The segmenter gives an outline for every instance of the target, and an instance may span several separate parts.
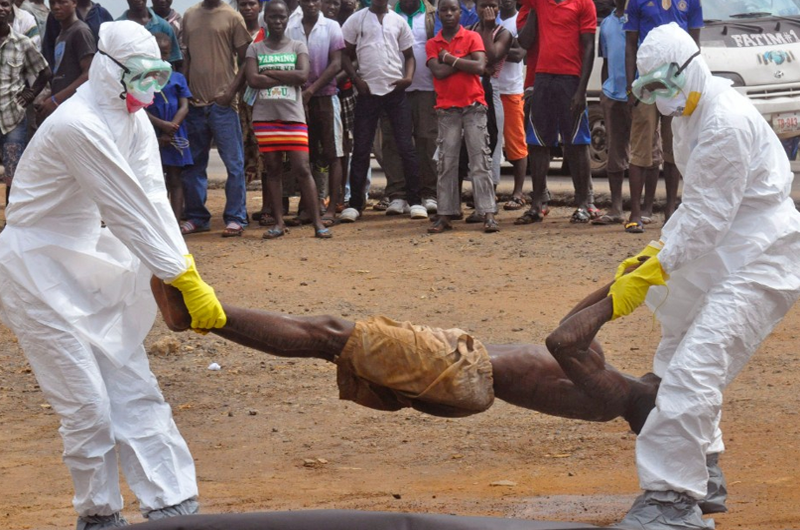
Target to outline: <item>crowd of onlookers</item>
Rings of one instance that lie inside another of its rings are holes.
[[[441,0],[434,6],[427,0],[363,0],[363,7],[354,0],[239,0],[234,6],[223,0],[203,0],[179,15],[168,0],[128,0],[128,9],[118,18],[139,22],[155,35],[164,60],[173,64],[174,74],[148,110],[158,137],[168,192],[183,235],[208,231],[212,215],[206,207],[209,154],[213,142],[227,171],[223,237],[239,236],[251,221],[267,228],[264,239],[281,238],[291,225],[313,224],[316,237],[330,238],[332,224],[356,222],[366,209],[372,153],[379,159],[388,179],[383,198],[372,207],[389,215],[409,214],[414,220],[432,217],[431,234],[451,230],[453,220],[462,219],[462,185],[471,181],[473,212],[464,221],[483,224],[484,232],[498,232],[496,192],[503,158],[512,165],[515,189],[502,209],[522,211],[515,224],[538,223],[549,213],[546,176],[554,147],[561,147],[576,189],[572,223],[621,224],[627,232],[640,233],[652,219],[655,189],[662,167],[667,191],[666,218],[675,210],[680,176],[671,154],[671,118],[631,96],[637,47],[652,28],[675,20],[698,41],[703,19],[699,0],[663,3],[629,0]],[[0,0],[0,12],[9,28],[0,70],[16,69],[0,81],[0,129],[7,191],[27,137],[87,79],[101,23],[113,19],[107,10],[90,0],[50,0],[50,9],[40,0]],[[605,117],[611,207],[604,213],[595,206],[589,155],[590,134],[585,94],[594,62],[596,42],[603,61],[601,102]],[[246,186],[254,178],[262,181],[262,207],[248,216]],[[625,173],[629,176],[631,204],[628,218],[623,212],[622,189]],[[300,211],[288,218],[288,198],[299,191]],[[529,198],[523,194],[524,179],[530,172],[533,190]]]

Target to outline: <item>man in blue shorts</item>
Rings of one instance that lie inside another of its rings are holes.
[[[586,90],[593,64],[597,20],[594,3],[590,0],[523,0],[523,7],[529,8],[531,15],[522,27],[518,39],[522,47],[530,48],[537,36],[539,53],[535,68],[536,80],[532,95],[530,116],[526,125],[527,142],[529,146],[534,191],[531,208],[515,224],[528,224],[541,221],[548,211],[546,203],[546,178],[550,160],[550,148],[562,143],[574,184],[576,209],[570,221],[585,223],[600,213],[593,205],[589,152],[590,136],[586,103]]]

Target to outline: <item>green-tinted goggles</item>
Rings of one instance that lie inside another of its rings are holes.
[[[172,73],[172,67],[168,62],[158,59],[140,56],[135,56],[130,58],[123,64],[103,51],[101,49],[100,53],[108,57],[123,69],[122,82],[129,91],[140,92],[146,92],[153,86],[156,92],[161,91],[166,85]]]
[[[685,86],[686,80],[684,72],[693,59],[701,53],[698,51],[685,62],[681,65],[674,63],[665,64],[658,68],[636,79],[632,85],[632,91],[636,98],[647,104],[654,104],[657,98],[669,99],[673,97]]]

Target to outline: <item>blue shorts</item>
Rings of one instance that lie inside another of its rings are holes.
[[[570,102],[578,87],[579,81],[578,76],[546,74],[542,73],[536,75],[531,102],[530,112],[526,125],[526,141],[528,145],[546,147],[557,147],[560,143],[564,145],[587,145],[591,143],[591,138],[588,121],[588,109],[584,110],[579,120],[575,121],[570,112]]]

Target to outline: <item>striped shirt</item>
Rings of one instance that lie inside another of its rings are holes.
[[[12,28],[8,36],[0,45],[0,133],[7,134],[11,131],[21,122],[25,115],[26,109],[16,101],[16,96],[25,89],[25,80],[29,77],[36,78],[41,71],[48,66],[45,59],[30,39],[17,33]]]

